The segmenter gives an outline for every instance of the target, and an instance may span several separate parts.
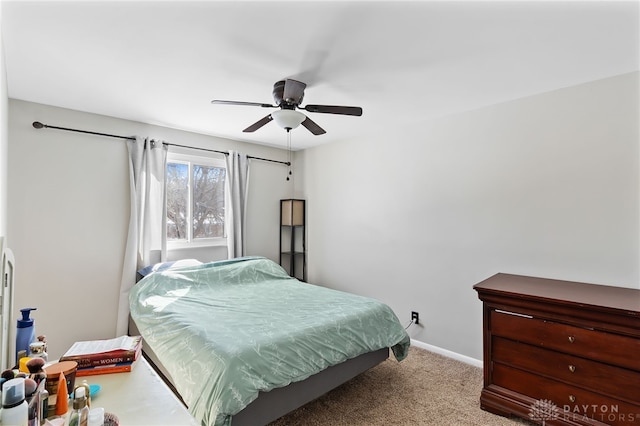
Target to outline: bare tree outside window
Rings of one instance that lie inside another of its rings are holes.
[[[224,237],[225,224],[225,189],[226,169],[222,167],[203,165],[187,162],[168,162],[166,169],[167,217],[167,241],[191,241],[199,239]]]
[[[193,224],[192,238],[207,238],[224,237],[224,223],[225,209],[224,203],[225,199],[224,186],[226,174],[226,170],[224,168],[193,165],[193,216],[192,220]]]
[[[188,199],[188,194],[189,170],[188,164],[176,163],[167,163],[166,170],[167,217],[167,240],[174,240],[187,239]]]

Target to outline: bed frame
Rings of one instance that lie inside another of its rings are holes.
[[[302,381],[292,383],[285,387],[274,389],[268,392],[260,392],[258,398],[251,403],[240,412],[233,416],[232,421],[233,426],[252,426],[265,425],[306,404],[382,362],[389,357],[389,348],[385,348],[366,353],[337,365],[332,366]],[[170,375],[150,348],[143,346],[143,352],[145,357],[183,403],[182,398],[175,388]],[[131,318],[129,324],[129,335],[139,335],[138,329]]]

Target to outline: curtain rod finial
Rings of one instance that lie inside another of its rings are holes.
[[[34,128],[39,129],[44,128],[42,127],[46,127],[40,122],[36,121],[35,120],[32,124]]]

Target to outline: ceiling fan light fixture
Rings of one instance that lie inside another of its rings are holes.
[[[287,130],[295,129],[297,127],[305,120],[306,116],[298,111],[287,109],[281,109],[271,113],[271,116],[277,125]]]

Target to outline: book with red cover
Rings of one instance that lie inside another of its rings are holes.
[[[90,367],[80,368],[76,370],[76,377],[81,377],[94,375],[111,374],[116,373],[131,372],[136,362],[134,361],[132,362],[125,362],[105,365]]]
[[[142,340],[141,336],[121,336],[123,337],[113,339],[93,341],[76,342],[58,361],[74,361],[78,363],[78,369],[89,367],[97,367],[125,363],[130,363],[136,361],[140,356],[142,349]],[[115,347],[119,349],[112,349]]]

